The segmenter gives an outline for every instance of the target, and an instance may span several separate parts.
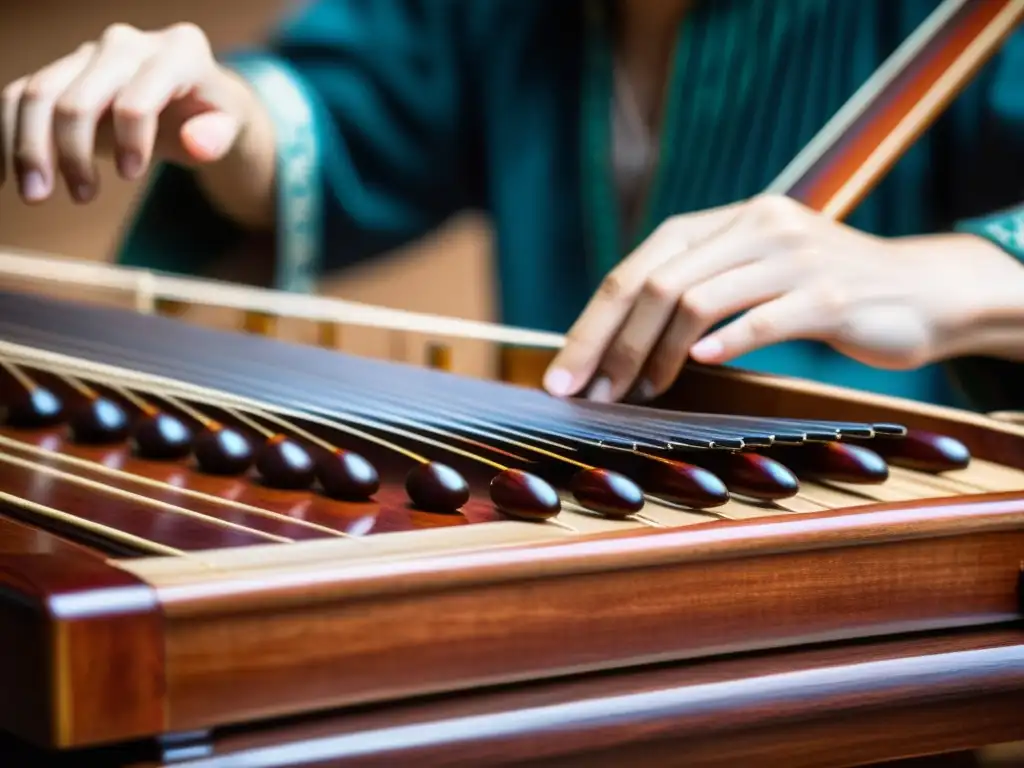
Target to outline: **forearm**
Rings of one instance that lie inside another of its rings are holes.
[[[275,225],[276,213],[275,196],[276,146],[274,125],[267,110],[244,79],[229,72],[231,87],[237,89],[239,102],[246,104],[244,125],[231,151],[222,160],[200,166],[195,173],[196,180],[209,201],[218,211],[246,229],[264,231],[272,229]]]
[[[990,307],[976,316],[970,327],[970,342],[965,353],[969,355],[993,357],[1011,361],[1024,363],[1024,296],[1018,301]]]

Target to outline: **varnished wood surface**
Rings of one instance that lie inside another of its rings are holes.
[[[123,570],[111,566],[92,552],[43,532],[0,517],[0,720],[3,726],[41,743],[59,745],[87,744],[149,735],[165,728],[163,632],[159,608],[152,590]]]
[[[355,768],[407,765],[434,767],[496,765],[573,766],[643,766],[840,768],[969,749],[1024,738],[1024,635],[1020,629],[1006,629],[828,646],[581,677],[571,681],[554,681],[333,713],[310,718],[229,729],[192,743],[193,754],[174,761],[139,757],[139,752],[109,753],[89,766],[149,768],[174,765],[183,768],[227,768],[238,765]],[[40,753],[20,753],[38,760]]]
[[[839,219],[845,218],[902,155],[970,81],[973,74],[985,63],[1017,25],[1024,9],[1017,3],[987,1],[982,3],[965,3],[953,21],[916,57],[916,62],[897,74],[886,90],[879,94],[877,101],[854,121],[825,152],[809,174],[784,192],[813,208]],[[953,85],[954,74],[959,80],[959,87]],[[992,28],[987,36],[983,30]]]
[[[501,550],[486,558],[414,561],[392,564],[393,573],[362,571],[372,593],[389,583],[396,588],[360,596],[357,576],[339,567],[334,585],[325,569],[290,581],[288,603],[275,602],[258,571],[250,576],[249,587],[202,606],[200,596],[187,599],[188,590],[159,592],[167,608],[169,723],[184,730],[213,725],[227,715],[234,721],[299,711],[313,703],[329,707],[605,668],[777,646],[797,645],[839,637],[879,636],[906,631],[1004,621],[1019,616],[1017,580],[1024,536],[1020,530],[931,539],[918,539],[754,556],[687,559],[681,546],[678,563],[600,568],[597,563],[576,573],[567,572],[556,551],[549,561],[540,550],[531,576],[527,552],[504,563],[511,573],[501,574]],[[193,591],[214,591],[218,585],[207,584]]]
[[[363,502],[336,501],[314,492],[274,489],[260,483],[251,472],[241,476],[218,477],[197,472],[190,461],[146,461],[133,456],[127,445],[87,446],[68,440],[62,427],[28,432],[0,427],[0,434],[34,446],[44,446],[64,455],[88,460],[123,473],[116,476],[101,471],[85,469],[7,446],[2,449],[9,455],[36,462],[151,499],[180,506],[241,527],[232,529],[170,516],[162,509],[109,497],[103,508],[89,512],[105,523],[182,549],[195,551],[268,544],[269,540],[259,534],[269,534],[295,541],[340,537],[348,533],[360,535],[456,526],[501,519],[492,506],[479,492],[457,515],[429,513],[409,506],[401,482],[411,463],[388,461],[371,452],[376,462],[388,471],[387,481],[373,499]],[[59,506],[70,503],[83,493],[71,483],[54,480],[42,491],[37,488],[30,497]],[[34,472],[0,463],[0,480],[10,492],[24,494],[33,484]],[[140,483],[126,475],[158,481],[162,488]],[[202,494],[208,498],[179,493],[180,487]],[[244,507],[271,512],[275,517],[255,514]]]
[[[677,766],[848,766],[979,746],[1024,737],[1019,708],[1024,699],[1024,636],[1018,630],[960,637],[938,637],[725,660],[638,673],[597,676],[572,683],[553,684],[368,712],[306,726],[290,755],[310,754],[315,745],[332,758],[306,764],[318,766],[452,765]],[[218,746],[222,754],[257,755],[283,734],[244,734],[226,737]],[[213,760],[195,766],[216,767]]]

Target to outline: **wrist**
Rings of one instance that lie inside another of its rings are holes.
[[[962,335],[963,339],[948,357],[978,356],[993,357],[1024,362],[1024,296],[1019,300],[1012,303],[993,304],[980,308],[965,326]]]
[[[965,267],[964,279],[949,286],[949,292],[939,299],[948,311],[943,322],[939,324],[938,335],[942,337],[940,359],[969,356],[985,356],[1024,361],[1024,264],[991,240],[974,234],[959,233],[940,237],[942,242],[934,245],[944,249],[948,258],[954,259]]]
[[[224,214],[246,228],[264,231],[273,227],[275,216],[274,193],[276,162],[276,146],[274,125],[268,111],[247,81],[235,72],[225,67],[220,67],[224,89],[240,125],[238,133],[228,153],[218,161],[200,166],[196,170],[197,181],[209,200]]]

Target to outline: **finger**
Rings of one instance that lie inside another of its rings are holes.
[[[786,341],[798,339],[821,339],[826,337],[836,320],[821,309],[821,305],[810,291],[796,291],[751,309],[732,322],[705,337],[690,348],[690,356],[696,361],[707,364],[722,364],[755,350]]]
[[[736,214],[731,206],[684,217],[662,226],[619,266],[608,275],[567,335],[566,343],[549,367],[544,380],[545,388],[553,394],[563,396],[576,394],[593,378],[609,344],[627,318],[649,274],[687,248],[688,244],[711,236]],[[607,390],[607,380],[594,383],[598,390]]]
[[[712,237],[705,239],[691,247],[686,259],[669,261],[656,273],[651,275],[651,281],[669,283],[684,291],[733,269],[780,254],[781,250],[769,242],[765,242],[764,233],[758,222],[744,216],[737,216]]]
[[[608,382],[600,394],[613,400],[621,399],[632,390],[639,399],[655,396],[654,382],[640,372],[646,368],[675,368],[685,357],[686,346],[682,347],[682,354],[664,338],[680,333],[700,333],[713,323],[714,319],[701,306],[691,306],[685,298],[700,280],[734,274],[737,267],[758,258],[759,249],[751,235],[754,229],[736,221],[695,247],[670,259],[649,275],[626,321],[610,341],[597,366],[600,377]],[[669,355],[663,363],[656,360],[657,356],[666,351]],[[675,331],[667,332],[669,323],[676,325]],[[659,379],[666,375],[659,372]]]
[[[192,91],[204,77],[205,71],[214,65],[204,34],[192,25],[178,25],[162,34],[163,42],[160,52],[144,63],[115,99],[112,110],[118,169],[126,178],[133,179],[142,174],[152,161],[162,114],[173,100],[182,98]],[[210,124],[205,120],[199,121],[200,142],[215,145],[213,151],[219,151],[221,156],[233,143],[239,129],[237,119],[229,118]],[[196,120],[217,113],[197,113]]]
[[[621,326],[608,342],[603,350],[594,349],[597,380],[588,395],[591,400],[609,402],[619,400],[629,392],[669,321],[678,302],[677,293],[673,286],[648,282],[640,292]],[[679,254],[676,258],[685,258],[685,254]]]
[[[120,173],[127,178],[134,179],[143,173],[152,160],[161,115],[169,103],[183,88],[183,84],[190,83],[188,65],[178,61],[173,51],[165,50],[151,60],[147,61],[116,99],[112,107],[117,165]]]
[[[145,34],[124,26],[115,25],[104,34],[102,42],[82,71],[60,96],[55,105],[54,133],[60,168],[74,199],[85,203],[95,195],[98,179],[95,162],[97,125],[112,103],[117,93],[131,78],[151,47]]]
[[[190,159],[200,163],[210,163],[223,158],[235,143],[241,128],[241,123],[237,118],[224,112],[210,112],[192,118],[182,126],[180,141]]]
[[[15,140],[19,104],[28,81],[28,77],[24,77],[6,86],[0,96],[0,187],[4,186],[8,173],[8,169],[13,167]]]
[[[85,45],[73,53],[41,70],[28,78],[19,103],[15,131],[13,157],[13,171],[17,174],[22,197],[27,202],[37,202],[47,199],[52,192],[54,176],[53,145],[53,112],[57,98],[79,73],[92,54],[92,45]]]
[[[545,376],[545,387],[553,394],[563,396],[576,394],[590,381],[608,344],[629,313],[642,286],[644,275],[657,264],[672,257],[675,253],[663,238],[654,238],[607,276],[568,333],[565,345],[550,366]]]
[[[773,300],[795,288],[798,282],[799,269],[783,258],[760,261],[724,272],[688,290],[678,301],[675,312],[649,358],[636,389],[636,395],[642,399],[648,399],[664,393],[677,379],[689,355],[690,347],[709,329],[738,312]]]

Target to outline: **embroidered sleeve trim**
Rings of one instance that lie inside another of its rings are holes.
[[[322,148],[319,124],[315,116],[314,100],[298,76],[283,63],[270,59],[254,58],[232,62],[232,67],[252,85],[269,113],[274,124],[277,140],[277,251],[275,277],[275,288],[295,292],[313,292],[323,262],[323,196],[320,171]]]
[[[964,221],[957,224],[956,231],[974,234],[989,240],[1020,260],[1024,262],[1024,206],[1015,209],[1011,209],[994,215]]]

